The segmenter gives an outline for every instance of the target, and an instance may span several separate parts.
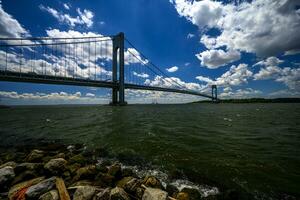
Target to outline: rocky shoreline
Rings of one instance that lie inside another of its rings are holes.
[[[145,174],[142,176],[130,168],[126,167],[116,160],[112,161],[103,157],[103,149],[88,151],[81,145],[77,145],[63,146],[52,144],[51,147],[35,149],[20,149],[12,153],[0,153],[0,199],[21,200],[28,199],[51,200],[56,200],[60,199],[65,200],[71,199],[78,200],[96,200],[100,199],[107,200],[128,200],[132,199],[153,200],[164,200],[168,199],[172,200],[217,199],[235,199],[233,192],[221,193],[216,187],[204,194],[191,187],[179,187],[174,184],[165,184],[157,177],[150,174]]]

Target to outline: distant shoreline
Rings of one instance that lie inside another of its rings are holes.
[[[247,99],[219,99],[218,103],[300,103],[300,98],[276,98],[272,99],[258,98],[251,98]],[[210,100],[202,100],[204,101],[199,101],[191,102],[191,104],[200,103],[209,103],[212,101]]]

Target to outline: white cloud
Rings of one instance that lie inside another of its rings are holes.
[[[300,90],[300,68],[296,68],[284,67],[282,68],[277,66],[282,63],[283,63],[283,61],[275,57],[270,57],[257,63],[254,66],[259,65],[263,66],[259,71],[258,73],[254,74],[254,80],[265,80],[272,79],[278,82],[280,82],[286,85],[289,89],[294,90]]]
[[[30,36],[29,32],[25,29],[23,27],[13,16],[9,14],[4,11],[0,0],[0,37],[17,37]]]
[[[95,94],[91,93],[86,93],[86,97],[95,97]]]
[[[230,50],[226,52],[220,49],[221,50],[216,50],[212,49],[214,50],[207,50],[200,53],[196,55],[199,60],[201,60],[201,65],[204,66],[205,66],[211,69],[215,69],[221,66],[223,66],[229,63],[236,61],[240,59],[240,54],[239,52],[234,50]]]
[[[215,80],[214,84],[225,87],[232,86],[237,86],[248,82],[248,79],[252,77],[253,73],[249,70],[248,69],[248,65],[246,64],[239,64],[238,66],[232,65],[234,66],[231,66],[230,70],[221,75],[221,77],[219,77]]]
[[[134,71],[133,70],[133,75],[138,76],[136,77],[147,78],[150,76],[148,74],[144,73],[140,73],[140,74]]]
[[[223,9],[222,5],[220,2],[207,0],[199,1],[174,0],[173,2],[177,11],[179,15],[185,17],[194,24],[202,28],[207,27],[205,26],[211,27],[215,27],[218,22],[218,21],[222,15]]]
[[[194,78],[198,79],[197,80],[208,83],[212,83],[214,81],[208,77],[200,76],[198,76]]]
[[[187,35],[187,39],[189,39],[195,37],[195,34],[190,33]]]
[[[260,61],[253,65],[254,66],[262,65],[263,66],[276,66],[284,62],[282,61],[284,60],[281,60],[276,57],[268,57],[267,59]]]
[[[192,63],[187,62],[184,64],[184,66],[188,66]]]
[[[180,79],[181,78],[174,77],[170,77],[166,78],[156,75],[158,76],[155,76],[154,80],[146,79],[144,83],[144,84],[152,86],[162,87],[169,88],[186,89],[190,90],[199,91],[203,89],[205,85],[201,85],[197,83],[189,82],[185,82]]]
[[[227,88],[226,90],[224,89],[222,93],[220,93],[219,97],[224,98],[239,98],[237,99],[243,98],[247,98],[260,97],[262,95],[262,91],[253,89],[251,88],[240,89],[233,91],[232,90]]]
[[[167,71],[173,73],[171,72],[176,72],[178,69],[178,67],[176,66],[174,66],[166,69]]]
[[[38,7],[42,10],[47,12],[57,19],[60,23],[65,23],[72,27],[75,27],[75,25],[86,25],[87,27],[91,27],[93,24],[93,20],[94,14],[92,11],[85,9],[82,12],[78,7],[77,10],[76,9],[78,16],[72,17],[74,16],[69,15],[48,6],[46,8],[43,4]]]
[[[208,38],[205,34],[201,40],[209,49],[225,46],[228,49],[232,49],[256,54],[260,56],[268,56],[300,49],[300,16],[299,1],[291,0],[273,1],[275,0],[254,0],[249,2],[245,1],[239,4],[229,3],[231,4],[224,4],[220,2],[209,0],[198,1],[178,0],[174,0],[173,3],[179,15],[185,17],[194,24],[198,26],[201,30],[205,27],[212,28],[216,28],[220,30],[221,34],[215,37]]]
[[[63,5],[65,9],[70,10],[70,6],[71,7],[69,4],[65,3]]]

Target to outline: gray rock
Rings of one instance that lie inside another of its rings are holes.
[[[39,197],[39,200],[59,200],[59,195],[57,190],[55,189],[53,190],[52,190],[48,192],[47,192]]]
[[[67,162],[65,159],[61,158],[55,158],[57,159],[52,159],[44,165],[44,168],[52,174],[56,175],[61,173],[66,170],[66,166]]]
[[[56,177],[51,177],[51,178],[44,180],[39,183],[28,188],[28,189],[25,194],[26,194],[26,198],[31,199],[36,199],[43,194],[51,190],[55,185]]]
[[[124,190],[125,189],[118,187],[116,187],[112,189],[110,193],[110,200],[130,200],[129,196],[127,194]]]
[[[19,183],[11,187],[8,194],[8,198],[11,199],[15,199],[15,196],[17,192],[25,188],[27,188],[36,184],[37,184],[42,181],[46,179],[44,177],[40,177],[38,178],[37,178],[30,180]]]
[[[73,196],[73,200],[88,200],[92,199],[92,198],[94,195],[96,191],[95,187],[91,186],[79,186],[76,190]]]
[[[168,195],[167,192],[166,192],[160,189],[154,188],[152,188],[148,187],[144,192],[142,199],[143,200],[166,200]]]
[[[111,189],[107,188],[102,191],[98,193],[94,196],[93,200],[110,200],[110,190]]]
[[[14,179],[15,175],[13,167],[9,166],[7,166],[0,169],[0,188],[4,187],[5,186]]]
[[[34,162],[39,161],[44,157],[44,151],[38,150],[32,150],[30,154],[27,156],[26,161],[30,162]]]

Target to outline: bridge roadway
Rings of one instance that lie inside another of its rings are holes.
[[[99,87],[106,88],[118,88],[118,84],[111,81],[104,81],[84,79],[79,78],[67,77],[62,77],[50,75],[42,75],[34,73],[11,72],[11,71],[0,71],[0,81],[21,82],[37,83],[46,84],[72,85],[81,86]],[[125,89],[145,90],[154,91],[158,91],[178,93],[185,94],[194,95],[208,98],[213,99],[212,96],[193,91],[187,90],[176,89],[151,86],[147,86],[132,84],[125,83],[124,85]]]

